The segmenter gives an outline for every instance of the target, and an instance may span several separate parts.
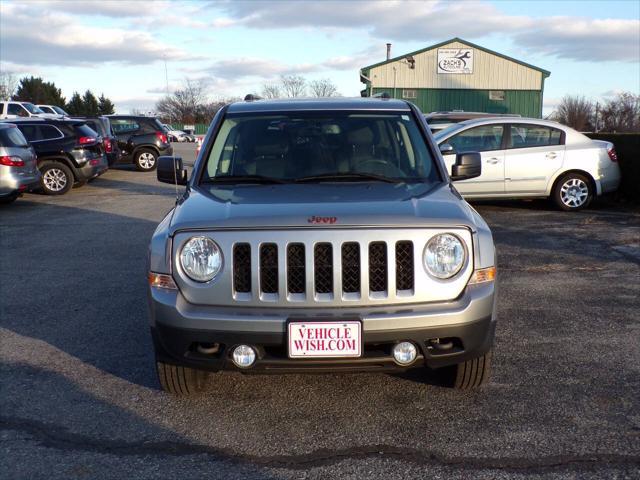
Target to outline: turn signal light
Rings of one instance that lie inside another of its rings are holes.
[[[148,277],[148,282],[151,287],[160,288],[166,289],[177,290],[177,286],[174,281],[171,275],[152,272],[149,272]]]
[[[496,277],[497,271],[496,267],[492,266],[484,269],[475,270],[468,283],[469,284],[475,284],[487,282],[494,281]]]

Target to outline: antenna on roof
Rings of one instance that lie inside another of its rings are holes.
[[[259,96],[255,94],[248,94],[244,97],[244,101],[250,102],[251,101],[262,100],[262,97]]]

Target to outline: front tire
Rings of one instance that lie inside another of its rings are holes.
[[[492,351],[490,351],[479,357],[469,360],[448,368],[444,373],[444,383],[450,387],[459,390],[470,390],[481,386],[488,382],[490,376]]]
[[[147,149],[141,149],[135,154],[135,158],[134,162],[136,167],[139,171],[147,172],[155,170],[157,166],[157,154],[153,150]]]
[[[43,192],[48,195],[61,195],[65,194],[73,187],[74,181],[74,177],[71,169],[61,162],[47,162],[39,167],[42,176],[40,182]]]
[[[570,172],[562,176],[556,182],[552,196],[554,202],[561,210],[568,211],[574,211],[582,209],[588,206],[593,198],[593,189],[591,181],[583,174]]]
[[[177,396],[187,396],[199,393],[203,390],[206,382],[207,373],[202,371],[186,367],[169,364],[156,360],[156,369],[158,377],[162,390]]]

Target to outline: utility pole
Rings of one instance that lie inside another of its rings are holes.
[[[169,93],[168,74],[168,73],[166,57],[166,54],[163,54],[163,58],[165,70],[165,75],[166,89],[166,93],[168,97]]]
[[[595,113],[595,126],[594,124],[595,133],[598,133],[599,129],[598,127],[599,111],[599,102],[596,102]]]

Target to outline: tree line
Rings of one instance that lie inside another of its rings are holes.
[[[212,100],[207,97],[205,82],[186,79],[180,88],[156,102],[156,114],[167,123],[180,123],[184,124],[203,123],[209,123],[218,110],[226,104],[239,100],[239,97],[228,97]],[[303,97],[307,96],[318,97],[330,97],[339,96],[336,85],[329,79],[324,79],[309,81],[300,75],[282,75],[277,82],[266,83],[262,85],[260,93],[253,93],[253,95],[269,99]]]
[[[61,89],[57,88],[53,82],[45,82],[41,77],[24,77],[18,81],[12,75],[3,73],[0,79],[0,100],[11,100],[29,102],[35,104],[42,104],[59,106],[73,116],[89,116],[106,115],[115,113],[115,107],[113,102],[103,94],[98,97],[89,89],[82,95],[78,92],[74,92],[68,102],[62,94]]]
[[[627,133],[628,132],[640,132],[640,96],[629,92],[621,92],[601,104],[587,99],[583,96],[565,96],[549,118],[579,131]]]

